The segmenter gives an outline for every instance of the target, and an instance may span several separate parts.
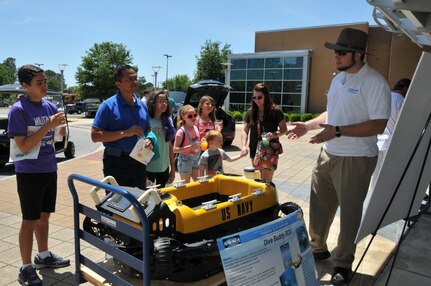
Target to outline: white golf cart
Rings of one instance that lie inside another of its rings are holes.
[[[8,126],[8,108],[2,108],[0,115],[0,168],[3,168],[10,160],[10,141],[7,130]],[[75,146],[73,142],[69,141],[70,135],[68,122],[66,114],[66,136],[64,136],[62,141],[55,142],[55,149],[57,154],[63,152],[66,158],[73,158],[75,155]],[[7,98],[10,102],[11,106],[20,94],[25,94],[25,88],[24,90],[18,82],[14,84],[9,84],[0,86],[0,94],[3,98]],[[53,91],[47,91],[46,99],[52,102],[57,105],[59,111],[64,111],[64,106],[61,93]]]

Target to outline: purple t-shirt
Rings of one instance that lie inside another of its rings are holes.
[[[11,107],[8,117],[8,134],[9,138],[13,138],[15,136],[27,136],[27,131],[29,126],[41,126],[48,122],[51,116],[58,112],[57,107],[49,101],[43,100],[40,102],[31,102],[27,95]],[[15,172],[20,173],[48,173],[57,171],[57,164],[53,142],[54,131],[50,130],[42,139],[41,144],[40,151],[37,159],[26,159],[15,162]]]

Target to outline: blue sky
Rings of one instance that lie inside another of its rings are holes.
[[[364,0],[267,0],[263,1],[251,0],[187,0],[183,1],[173,0],[125,0],[121,1],[103,0],[73,0],[69,1],[53,0],[0,0],[0,62],[9,57],[15,58],[17,66],[29,63],[41,63],[43,68],[59,72],[58,64],[68,64],[64,72],[67,86],[75,85],[75,73],[87,51],[96,43],[108,41],[124,44],[133,56],[133,64],[139,67],[139,76],[145,76],[147,81],[153,81],[153,73],[152,66],[161,66],[158,78],[160,83],[166,79],[166,58],[163,54],[173,55],[169,60],[169,77],[179,74],[187,74],[192,79],[196,68],[196,59],[205,40],[217,41],[230,44],[233,53],[247,53],[254,52],[255,31],[263,31],[349,23],[366,22],[375,25],[372,15],[372,7]]]

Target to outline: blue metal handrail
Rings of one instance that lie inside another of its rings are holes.
[[[113,274],[105,268],[94,262],[80,253],[80,238],[101,250],[111,255],[125,264],[133,268],[141,271],[143,275],[143,286],[150,286],[150,241],[149,222],[141,205],[133,195],[119,187],[115,186],[96,180],[77,174],[71,174],[68,178],[68,185],[73,198],[74,218],[74,237],[75,241],[76,279],[77,285],[85,282],[81,272],[81,264],[87,267],[111,282],[115,285],[132,285],[123,279]],[[79,203],[79,199],[76,190],[74,180],[112,192],[119,194],[128,200],[134,207],[139,218],[142,230],[114,218],[96,210]],[[127,253],[118,249],[104,241],[79,228],[79,215],[82,214],[132,237],[142,243],[143,253],[142,261]]]

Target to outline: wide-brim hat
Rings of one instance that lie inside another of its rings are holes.
[[[343,50],[368,54],[366,51],[368,37],[367,33],[360,30],[349,28],[344,28],[339,35],[338,39],[337,39],[336,43],[329,43],[327,42],[324,44],[326,48],[336,50]]]

